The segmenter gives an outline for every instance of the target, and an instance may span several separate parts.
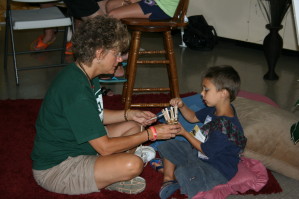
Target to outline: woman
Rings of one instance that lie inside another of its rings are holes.
[[[98,76],[102,74],[112,74],[118,63],[122,61],[120,54],[126,51],[129,45],[129,34],[126,28],[119,20],[107,17],[98,16],[91,19],[86,20],[74,35],[72,39],[74,50],[75,62],[64,68],[55,79],[48,91],[42,104],[36,124],[37,134],[35,138],[33,151],[31,156],[33,161],[33,175],[39,185],[52,192],[68,194],[80,194],[96,192],[104,188],[117,191],[136,194],[144,190],[145,186],[145,180],[137,176],[143,171],[143,161],[137,156],[133,154],[135,148],[142,143],[149,140],[162,139],[168,139],[175,136],[181,128],[177,125],[157,125],[151,130],[140,131],[141,126],[150,125],[154,120],[148,120],[156,115],[148,111],[132,110],[108,110],[104,108]]]

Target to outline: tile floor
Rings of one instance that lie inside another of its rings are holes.
[[[187,48],[180,48],[179,45],[181,43],[179,35],[174,35],[174,42],[177,64],[180,87],[180,93],[184,93],[193,91],[200,92],[200,72],[207,67],[215,65],[232,65],[240,74],[242,81],[241,89],[243,90],[262,94],[272,99],[284,109],[291,110],[294,104],[299,98],[299,52],[282,54],[277,64],[276,71],[280,78],[276,81],[267,81],[263,80],[263,76],[267,71],[267,67],[263,52],[260,48],[251,47],[242,45],[238,42],[225,40],[221,40],[213,51],[193,51]],[[4,38],[4,27],[2,26],[0,30],[0,42],[2,45],[0,49],[0,100],[9,99],[22,99],[43,98],[48,87],[56,74],[60,71],[61,67],[19,72],[20,80],[20,85],[16,87],[11,57],[9,60],[8,69],[4,70],[3,64]],[[281,185],[283,192],[278,194],[251,196],[230,196],[229,198],[258,198],[263,199],[267,198],[282,199],[299,198],[299,181],[284,176],[274,172],[275,176]],[[144,87],[167,84],[165,67],[145,65],[138,70],[136,84]],[[32,55],[23,55],[19,56],[19,64],[24,65],[44,63],[54,63],[59,61],[59,53],[40,53]],[[26,49],[35,38],[41,34],[40,30],[34,31],[25,31],[17,33],[16,37],[19,49]],[[145,35],[141,48],[150,49],[161,45],[162,41],[158,35],[155,34]],[[120,94],[122,91],[122,84],[109,84],[104,86],[111,88],[115,93]],[[57,41],[54,46],[58,44],[62,37],[58,37]],[[66,61],[72,61],[72,57],[68,57]],[[294,113],[299,114],[299,110]]]

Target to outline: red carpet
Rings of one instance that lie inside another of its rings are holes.
[[[147,181],[147,186],[145,192],[135,195],[128,195],[115,192],[104,191],[97,193],[76,196],[72,196],[52,193],[45,190],[38,186],[35,182],[32,175],[30,154],[32,149],[35,132],[34,126],[38,111],[41,104],[42,100],[4,100],[0,102],[0,143],[1,141],[0,150],[1,155],[0,174],[1,185],[0,188],[0,198],[9,199],[54,199],[84,199],[107,198],[120,199],[124,198],[145,199],[149,198],[153,199],[158,198],[158,191],[160,187],[162,176],[161,174],[154,171],[149,165],[145,167],[145,169],[142,175]],[[258,193],[253,192],[248,192],[245,194],[267,194],[281,192],[281,187],[269,170],[269,183]],[[105,108],[116,109],[120,109],[124,106],[120,102],[121,97],[117,95],[112,97],[105,97],[104,100]],[[142,95],[138,96],[134,99],[144,103],[148,99],[166,102],[169,101],[168,95],[162,94],[155,95]],[[177,192],[174,198],[187,198]],[[152,108],[153,113],[161,110],[161,108]],[[186,96],[191,94],[181,95]]]

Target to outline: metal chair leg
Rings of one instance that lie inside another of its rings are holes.
[[[8,8],[6,11],[6,19],[5,34],[5,40],[4,55],[4,68],[6,71],[7,67],[8,51],[8,45],[9,33],[9,29],[11,25],[10,23],[9,16],[10,18]]]
[[[13,54],[13,61],[15,73],[16,83],[16,85],[19,85],[18,68],[17,67],[16,54],[14,40],[13,30],[12,23],[13,25],[12,21],[11,10],[9,10],[9,14],[10,26],[11,42]]]

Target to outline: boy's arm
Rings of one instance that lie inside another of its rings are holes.
[[[183,116],[188,122],[193,123],[199,122],[198,118],[196,117],[195,112],[185,105],[185,104],[181,98],[174,98],[170,100],[170,105],[175,106],[177,106],[178,107],[180,111]]]
[[[179,134],[183,136],[189,141],[191,145],[199,151],[204,154],[201,147],[202,142],[201,142],[197,139],[191,134],[191,133],[187,132],[182,126],[181,131]]]
[[[179,107],[179,109],[181,113],[186,120],[191,123],[195,123],[200,122],[196,116],[194,111],[192,110],[183,103],[182,107]]]

